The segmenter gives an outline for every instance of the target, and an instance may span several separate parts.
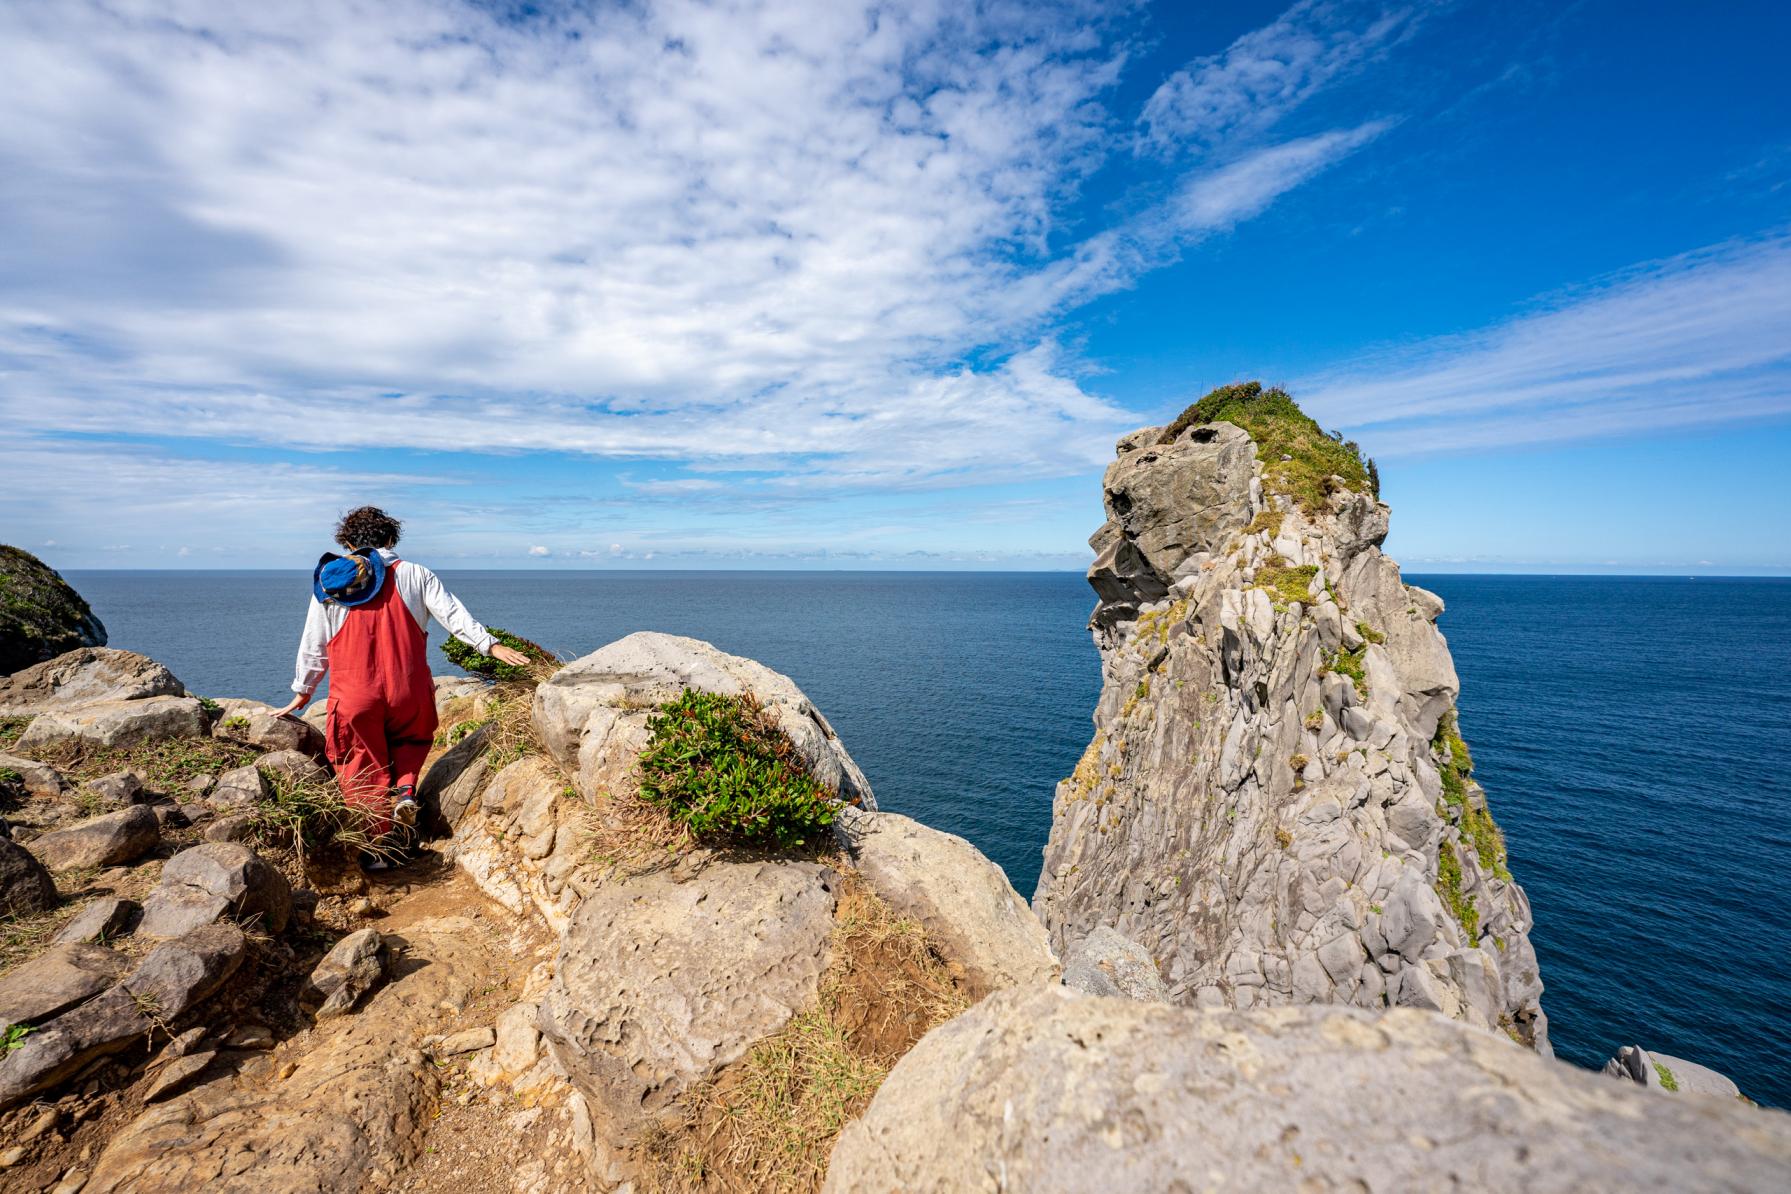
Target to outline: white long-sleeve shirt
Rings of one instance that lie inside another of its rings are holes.
[[[495,640],[430,569],[407,560],[400,561],[395,551],[378,549],[388,565],[388,584],[396,584],[396,594],[426,635],[431,616],[444,629],[483,654],[489,655]],[[304,695],[314,692],[328,670],[327,646],[352,610],[339,604],[322,602],[312,596],[298,651],[293,691]]]

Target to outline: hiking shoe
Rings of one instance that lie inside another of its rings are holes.
[[[398,790],[398,798],[393,808],[393,819],[399,824],[406,827],[412,827],[416,824],[419,813],[419,806],[412,793],[412,789],[408,785]]]

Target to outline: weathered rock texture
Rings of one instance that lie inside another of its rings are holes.
[[[1155,959],[1173,1001],[1211,1007],[1319,1003],[1421,1007],[1502,1031],[1548,1052],[1528,901],[1505,867],[1504,851],[1464,755],[1450,746],[1458,681],[1437,620],[1442,600],[1402,582],[1397,565],[1379,551],[1390,513],[1372,494],[1335,487],[1325,509],[1309,513],[1288,497],[1267,493],[1251,437],[1228,422],[1192,427],[1166,445],[1155,427],[1123,437],[1104,481],[1108,521],[1091,540],[1099,555],[1089,577],[1101,600],[1091,620],[1104,665],[1095,736],[1072,776],[1057,787],[1052,829],[1034,905],[1061,954],[1101,925],[1115,929]]]
[[[957,963],[966,990],[974,999],[1004,987],[1051,980],[1059,971],[1042,925],[1012,887],[999,867],[964,839],[893,813],[846,810],[836,827],[860,874],[893,910],[920,923]]]
[[[582,787],[599,780],[619,756],[634,757],[645,740],[645,723],[654,706],[677,696],[685,687],[732,696],[752,692],[773,716],[818,780],[835,788],[843,799],[871,811],[876,805],[870,786],[826,719],[790,679],[752,660],[726,654],[706,642],[655,632],[635,632],[567,665],[536,690],[535,719],[550,751],[560,763],[577,770]]]
[[[1003,991],[927,1035],[896,1065],[863,1118],[846,1129],[834,1151],[824,1190],[859,1194],[960,1191],[1276,1190],[1777,1191],[1791,1172],[1791,1118],[1726,1100],[1656,1098],[1530,1053],[1487,1033],[1403,1009],[1377,1016],[1346,1008],[1284,1008],[1210,1012],[1123,1000],[1081,997],[1060,986]]]
[[[184,696],[185,688],[165,667],[150,658],[126,650],[98,647],[71,650],[0,680],[0,717],[29,716],[54,708],[65,708],[98,701],[126,701],[158,696]]]
[[[27,849],[4,836],[0,836],[0,918],[31,916],[54,907],[58,898],[56,888],[47,868]]]
[[[95,702],[51,709],[36,715],[17,743],[17,749],[26,752],[64,742],[82,743],[100,747],[123,747],[175,738],[206,736],[210,726],[198,699],[184,697],[156,696],[138,699]]]
[[[1663,1093],[1709,1095],[1732,1100],[1742,1093],[1734,1082],[1725,1075],[1695,1062],[1635,1046],[1625,1045],[1606,1064],[1602,1072]]]
[[[55,572],[32,554],[16,547],[0,545],[0,675],[11,674],[75,648],[105,645],[107,638],[104,627],[81,596]]]

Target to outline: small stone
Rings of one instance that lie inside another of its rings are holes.
[[[284,877],[251,849],[236,843],[208,843],[182,851],[163,866],[160,884],[145,902],[140,932],[146,936],[174,937],[226,915],[274,934],[284,930],[291,915],[291,888]]]
[[[237,1029],[227,1036],[224,1043],[228,1047],[237,1049],[258,1050],[271,1048],[274,1043],[274,1035],[270,1029],[261,1025],[248,1025]]]
[[[272,797],[272,792],[266,779],[258,768],[252,765],[234,769],[221,774],[205,798],[210,806],[221,811],[246,812]]]
[[[139,905],[133,901],[116,897],[103,897],[92,901],[82,908],[53,938],[54,943],[92,943],[110,941],[128,933],[140,910]]]
[[[352,915],[363,917],[372,916],[376,909],[373,901],[369,898],[362,896],[349,903],[348,910]]]
[[[206,1036],[208,1029],[204,1026],[198,1026],[187,1030],[176,1037],[165,1047],[159,1060],[164,1063],[183,1057],[191,1053]]]
[[[315,1017],[322,1020],[351,1011],[363,996],[381,982],[385,976],[381,936],[376,929],[366,928],[346,936],[336,943],[312,971],[302,995],[308,1001],[322,1001]]]
[[[145,793],[142,778],[132,770],[122,770],[87,781],[77,794],[77,799],[97,800],[102,805],[117,808],[140,802]]]
[[[24,1159],[27,1150],[21,1146],[14,1146],[0,1153],[0,1170],[14,1167]]]
[[[242,813],[230,813],[217,818],[207,825],[202,834],[203,839],[208,842],[245,843],[254,839],[256,820],[252,814]]]
[[[487,1026],[465,1030],[451,1035],[436,1043],[432,1050],[434,1056],[438,1058],[449,1057],[471,1052],[492,1046],[495,1042],[495,1032],[492,1027]]]
[[[128,959],[112,950],[91,944],[67,943],[55,944],[36,957],[0,976],[0,1024],[29,1024],[45,1021],[82,1003],[114,984],[128,970]]]
[[[216,777],[211,774],[200,774],[189,779],[180,787],[180,795],[192,799],[202,798],[209,792],[216,782]]]
[[[21,1144],[31,1143],[54,1129],[59,1120],[59,1112],[55,1107],[46,1108],[24,1129],[20,1133],[18,1138]]]
[[[58,895],[49,871],[30,850],[4,836],[0,836],[0,918],[32,915],[47,911],[56,905]]]
[[[143,1100],[145,1104],[155,1103],[180,1093],[189,1088],[210,1065],[217,1055],[214,1050],[180,1057],[162,1069],[151,1081],[144,1091]]]

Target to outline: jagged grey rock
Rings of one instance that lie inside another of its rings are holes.
[[[159,824],[153,810],[144,805],[137,804],[43,834],[29,843],[30,850],[53,871],[110,866],[133,862],[160,842]]]
[[[330,769],[306,751],[293,749],[273,750],[255,760],[254,767],[272,780],[289,785],[328,783],[331,777]]]
[[[49,910],[56,905],[58,894],[48,868],[25,847],[0,832],[0,918],[29,916]]]
[[[75,649],[0,680],[0,717],[20,717],[97,702],[131,701],[154,697],[187,695],[184,686],[160,663],[134,652],[102,647]]]
[[[164,938],[180,937],[227,916],[273,934],[285,929],[291,913],[291,887],[283,875],[244,844],[225,842],[209,842],[181,851],[164,865],[158,887],[145,899],[139,935]]]
[[[153,741],[204,736],[209,732],[208,720],[196,698],[169,696],[156,696],[133,700],[107,701],[50,709],[35,716],[16,744],[19,750],[28,752],[67,741],[108,748],[130,746]]]
[[[0,636],[0,676],[27,668],[74,648],[101,646],[107,641],[106,630],[83,598],[56,572],[29,551],[0,544]]]
[[[266,752],[296,751],[314,759],[324,755],[324,735],[315,727],[297,718],[278,716],[274,708],[261,702],[235,698],[217,700],[222,710],[211,730],[215,736],[246,744]]]
[[[539,1028],[562,1068],[615,1133],[625,1135],[642,1117],[722,1067],[742,1057],[754,1042],[780,1029],[794,1014],[814,1004],[825,965],[836,900],[834,873],[810,862],[710,862],[689,878],[661,872],[602,887],[579,905],[561,943],[554,979],[539,1009]]]
[[[81,785],[80,792],[103,805],[116,808],[146,801],[147,793],[141,776],[130,770],[121,770],[88,781]]]
[[[345,936],[334,945],[312,971],[302,994],[308,1002],[320,1002],[315,1017],[320,1021],[352,1011],[357,1003],[383,980],[385,972],[382,950],[383,940],[376,928],[365,928]]]
[[[1072,775],[1057,786],[1053,824],[1034,905],[1058,949],[1106,925],[1154,957],[1174,1003],[1242,1007],[1309,1002],[1430,1008],[1549,1050],[1527,899],[1509,874],[1478,783],[1452,771],[1446,793],[1441,769],[1452,756],[1438,727],[1451,718],[1459,684],[1439,629],[1440,598],[1402,583],[1397,565],[1381,553],[1389,511],[1371,495],[1339,487],[1316,514],[1271,491],[1247,434],[1227,423],[1192,428],[1166,446],[1155,428],[1125,436],[1104,483],[1109,520],[1091,541],[1101,554],[1089,575],[1100,601],[1090,623],[1102,655],[1103,683],[1092,741]],[[1102,563],[1132,558],[1131,573]]]
[[[1489,1189],[1537,1192],[1671,1190],[1779,1191],[1791,1169],[1791,1117],[1727,1101],[1655,1099],[1527,1051],[1491,1033],[1399,1008],[1379,1016],[1341,1006],[1208,1011],[1078,995],[1061,986],[1004,990],[928,1034],[896,1065],[862,1118],[846,1127],[833,1152],[824,1191],[859,1194],[1023,1190],[1100,1194],[1116,1190],[1377,1190]]]
[[[28,795],[49,800],[61,799],[69,790],[69,784],[57,770],[47,764],[6,753],[0,751],[0,771],[8,771],[18,776],[20,783]]]
[[[113,940],[131,931],[141,907],[133,900],[115,897],[103,897],[90,901],[52,939],[56,942],[92,943]]]
[[[96,1058],[121,1051],[143,1038],[151,1029],[171,1022],[211,994],[233,973],[247,950],[241,930],[229,925],[213,925],[155,947],[122,982],[50,1021],[0,1058],[0,1112],[60,1082]]]
[[[1087,994],[1169,1003],[1168,993],[1154,962],[1142,948],[1107,926],[1099,926],[1069,947],[1065,958],[1063,984]]]
[[[91,944],[55,944],[0,977],[0,1029],[13,1024],[37,1024],[79,1004],[113,985],[130,966],[126,957],[112,950]]]
[[[205,797],[206,803],[215,810],[245,814],[273,796],[267,779],[258,766],[248,765],[221,773]]]
[[[1636,1046],[1625,1045],[1603,1067],[1604,1074],[1627,1080],[1659,1092],[1710,1095],[1734,1100],[1742,1093],[1734,1082],[1725,1075],[1700,1064]],[[1670,1090],[1666,1083],[1669,1076],[1674,1084]]]
[[[484,752],[492,732],[489,724],[480,726],[451,747],[432,763],[420,781],[417,796],[422,808],[436,810],[444,829],[450,833],[477,794],[488,771]]]
[[[752,693],[772,715],[817,779],[837,790],[842,799],[873,811],[876,803],[869,784],[827,720],[790,679],[752,660],[730,655],[700,640],[655,632],[637,632],[570,663],[536,689],[533,720],[554,759],[578,772],[580,789],[589,796],[613,781],[616,759],[633,759],[645,741],[645,723],[656,705],[672,699],[686,688],[728,695]]]
[[[836,823],[836,832],[868,886],[893,910],[920,923],[941,948],[948,962],[960,968],[969,996],[977,998],[1002,987],[1053,979],[1059,968],[1042,925],[999,868],[967,841],[891,812],[863,812],[847,808]]]

